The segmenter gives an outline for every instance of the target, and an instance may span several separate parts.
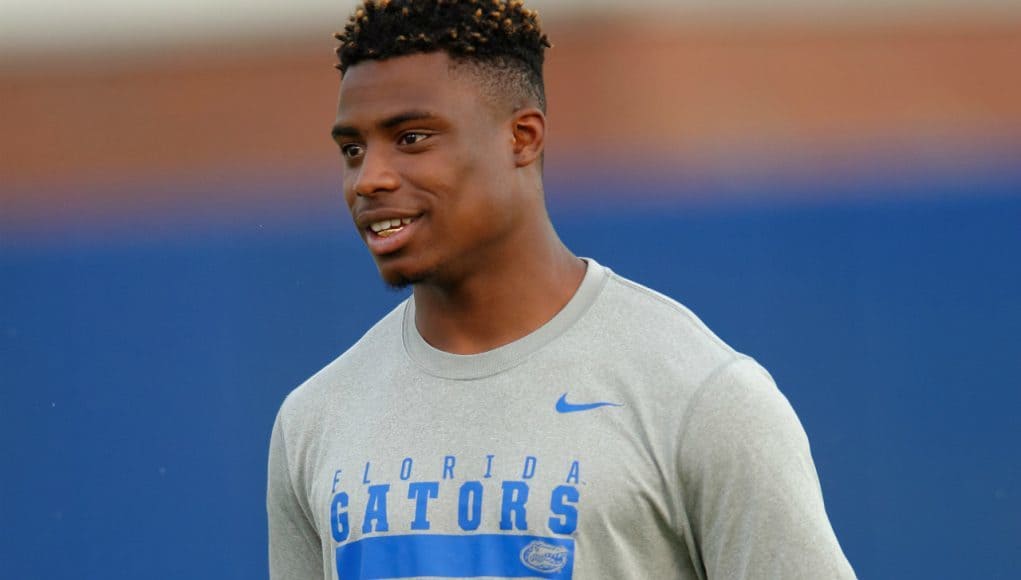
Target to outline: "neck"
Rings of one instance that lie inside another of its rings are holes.
[[[415,285],[416,326],[424,339],[435,348],[454,354],[475,354],[488,351],[523,337],[537,329],[554,317],[572,299],[584,276],[586,265],[566,248],[557,236],[547,219],[534,231],[522,231],[521,235],[488,255],[467,274],[441,282],[425,282]]]

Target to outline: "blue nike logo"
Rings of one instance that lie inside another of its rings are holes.
[[[590,410],[607,406],[620,407],[624,405],[608,402],[599,402],[580,404],[573,404],[566,401],[566,392],[558,400],[556,403],[556,411],[562,414]]]

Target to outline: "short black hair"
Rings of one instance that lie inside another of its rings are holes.
[[[350,67],[367,60],[381,60],[419,53],[446,52],[455,62],[472,65],[484,73],[498,94],[518,93],[531,98],[545,111],[546,103],[543,76],[544,51],[551,45],[540,24],[537,12],[524,7],[523,0],[364,0],[351,16],[343,31],[334,35],[341,44],[336,50],[340,62],[335,66],[343,73]]]

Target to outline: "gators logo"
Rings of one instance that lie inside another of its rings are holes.
[[[568,562],[568,551],[566,547],[559,546],[536,540],[528,544],[520,553],[521,562],[527,567],[533,570],[544,573],[553,573],[561,571]]]

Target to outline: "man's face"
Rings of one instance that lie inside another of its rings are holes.
[[[475,75],[454,67],[447,53],[437,52],[360,63],[347,70],[341,85],[334,137],[342,153],[344,195],[356,226],[371,253],[385,282],[397,286],[411,283],[452,280],[484,265],[486,256],[502,242],[507,242],[521,213],[512,191],[515,167],[510,109],[501,111],[494,99],[484,97]]]

